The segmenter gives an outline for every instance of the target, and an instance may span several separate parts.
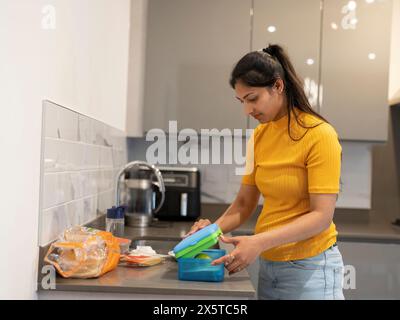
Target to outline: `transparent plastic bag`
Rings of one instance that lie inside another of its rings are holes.
[[[91,278],[98,277],[116,268],[120,257],[120,248],[118,240],[111,233],[95,229],[77,226],[70,229],[65,230],[58,240],[51,245],[44,259],[48,263],[54,266],[60,275],[66,278]]]

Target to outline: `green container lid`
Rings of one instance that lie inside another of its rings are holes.
[[[192,258],[202,251],[208,249],[214,245],[218,242],[218,237],[223,233],[217,224],[211,224],[186,238],[176,245],[173,250],[176,258]]]

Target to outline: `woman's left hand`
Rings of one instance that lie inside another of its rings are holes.
[[[217,265],[223,263],[229,272],[229,275],[241,271],[253,262],[260,255],[263,250],[263,248],[255,236],[243,236],[231,237],[221,236],[220,239],[225,243],[229,243],[234,245],[235,249],[231,253],[213,261],[212,261],[211,265]]]

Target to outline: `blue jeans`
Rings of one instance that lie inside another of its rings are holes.
[[[280,262],[266,260],[260,257],[260,264],[258,288],[258,299],[267,300],[296,300],[301,299],[330,300],[344,300],[343,290],[342,285],[344,268],[342,256],[337,246],[333,246],[316,256],[304,259]]]

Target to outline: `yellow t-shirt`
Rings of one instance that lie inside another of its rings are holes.
[[[243,176],[242,184],[256,185],[264,199],[263,209],[258,218],[255,229],[256,234],[277,228],[289,223],[310,211],[309,193],[339,193],[341,162],[341,148],[336,131],[331,125],[313,115],[302,112],[296,108],[291,114],[291,137],[299,141],[294,141],[289,137],[288,128],[288,115],[277,120],[258,125],[254,131],[252,138],[254,142],[254,157],[248,147],[247,158],[254,166],[254,170],[250,173]],[[336,242],[337,231],[333,221],[329,228],[311,238],[297,242],[282,245],[263,252],[261,256],[266,259],[274,261],[284,261],[302,259],[318,255]],[[309,129],[303,128],[297,123],[293,112],[297,113],[299,121],[306,127],[314,127]]]

